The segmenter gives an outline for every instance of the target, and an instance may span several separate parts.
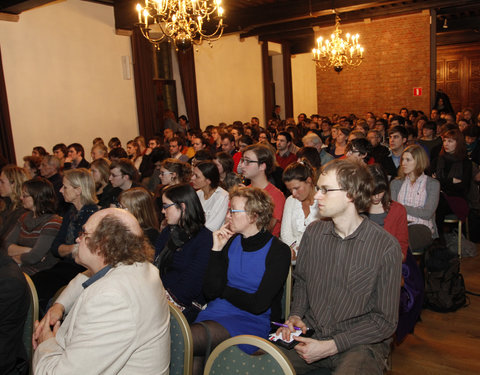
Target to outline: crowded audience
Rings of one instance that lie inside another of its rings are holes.
[[[153,331],[140,324],[144,340],[117,358],[107,353],[97,360],[108,367],[121,362],[122,371],[132,371],[143,357],[137,352],[158,346],[155,364],[161,374],[168,366],[165,331],[167,326],[166,300],[181,310],[192,328],[194,351],[194,373],[200,374],[209,351],[227,338],[246,333],[266,338],[271,331],[270,322],[282,319],[280,303],[289,267],[294,267],[293,309],[278,334],[286,337],[296,329],[315,328],[314,340],[320,340],[325,361],[309,353],[310,342],[300,338],[297,348],[284,352],[298,372],[327,367],[334,371],[361,344],[372,350],[371,374],[378,372],[389,349],[388,341],[397,326],[401,263],[412,253],[424,253],[435,241],[445,245],[445,217],[454,214],[461,219],[479,216],[480,146],[479,117],[468,108],[456,115],[434,108],[430,114],[402,108],[394,113],[325,116],[301,114],[281,121],[278,110],[264,125],[255,115],[250,121],[206,126],[203,130],[192,128],[185,116],[167,115],[165,129],[146,141],[142,135],[125,141],[126,151],[119,137],[112,137],[106,146],[100,137],[93,139],[90,158],[80,143],[57,143],[49,154],[45,146],[35,145],[31,154],[19,158],[21,166],[3,165],[0,174],[0,239],[2,263],[9,266],[15,264],[32,277],[40,300],[40,319],[34,335],[36,368],[76,369],[88,348],[65,337],[67,328],[79,333],[74,319],[92,317],[87,309],[102,292],[89,284],[102,285],[119,295],[105,316],[112,317],[114,304],[123,298],[131,305],[138,303],[130,289],[159,303],[148,314],[149,324],[158,317]],[[365,264],[382,274],[382,283],[356,273],[362,259],[347,257],[341,241],[348,236],[358,251],[365,254]],[[104,230],[125,228],[123,247]],[[360,301],[349,297],[349,289],[360,292],[363,287],[369,295]],[[349,274],[336,290],[327,280]],[[330,257],[332,247],[342,254],[342,262]],[[68,285],[56,304],[52,298],[59,289]],[[370,249],[378,259],[367,256],[365,243],[371,244]],[[373,326],[368,317],[376,315],[380,323]],[[70,311],[59,330],[60,318]],[[47,351],[56,350],[55,362]]]

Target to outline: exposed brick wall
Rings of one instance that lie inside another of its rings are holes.
[[[425,13],[417,13],[409,15],[380,19],[372,19],[370,23],[353,23],[340,26],[344,37],[348,31],[352,34],[360,34],[359,42],[365,49],[364,60],[359,67],[344,70],[338,74],[332,68],[325,71],[317,70],[318,106],[318,112],[323,115],[355,113],[363,118],[368,110],[378,115],[383,112],[398,113],[401,107],[405,106],[409,109],[422,110],[429,114],[430,95],[430,15]],[[333,28],[322,28],[316,35],[330,38]],[[413,96],[414,87],[422,87],[422,96]]]

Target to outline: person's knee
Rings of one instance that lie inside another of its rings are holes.
[[[334,375],[382,375],[386,366],[386,362],[388,357],[389,351],[388,345],[383,344],[365,345],[357,346],[338,356],[338,362],[335,367]]]

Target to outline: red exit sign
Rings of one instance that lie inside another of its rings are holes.
[[[416,96],[421,96],[422,94],[422,88],[414,88],[413,91],[413,95]]]

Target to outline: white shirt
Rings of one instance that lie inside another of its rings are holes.
[[[222,187],[217,187],[217,188],[208,200],[205,200],[204,193],[201,189],[196,192],[198,196],[202,205],[205,215],[206,221],[205,225],[209,230],[214,231],[218,230],[222,225],[224,223],[228,208],[229,202],[229,194]]]
[[[310,213],[306,218],[300,201],[289,195],[285,203],[281,228],[281,240],[290,247],[295,242],[294,248],[298,248],[304,232],[308,225],[312,222],[321,219],[318,210],[317,200],[310,206]]]

